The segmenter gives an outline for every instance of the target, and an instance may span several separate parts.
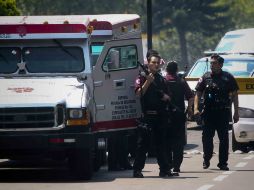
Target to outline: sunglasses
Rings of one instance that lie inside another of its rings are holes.
[[[219,64],[219,62],[217,61],[211,61],[210,64]]]

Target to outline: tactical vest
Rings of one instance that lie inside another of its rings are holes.
[[[182,78],[178,77],[176,77],[176,80],[167,81],[167,85],[170,91],[170,95],[172,104],[173,104],[179,108],[180,110],[184,112],[185,108],[184,99],[184,88],[183,84],[184,82]]]
[[[155,78],[153,83],[151,83],[146,92],[142,98],[143,104],[143,109],[141,109],[145,112],[149,110],[154,110],[159,112],[160,113],[165,111],[166,107],[165,102],[164,103],[161,99],[163,95],[166,91],[166,85],[163,77],[158,74],[157,74],[153,76],[155,77]]]
[[[229,92],[227,90],[227,82],[223,80],[223,77],[213,78],[211,75],[211,73],[207,73],[204,80],[206,85],[204,92],[204,102],[205,110],[219,110],[228,109],[230,106]]]

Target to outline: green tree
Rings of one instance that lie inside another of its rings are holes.
[[[189,64],[187,47],[188,49],[187,35],[196,33],[200,35],[211,37],[215,33],[223,33],[231,26],[231,22],[230,18],[227,13],[229,6],[226,4],[222,5],[218,3],[218,0],[167,0],[169,1],[161,0],[157,0],[154,3],[154,31],[168,30],[174,28],[178,35],[181,55],[181,63],[185,65]]]
[[[233,30],[236,29],[247,28],[254,27],[254,1],[252,0],[220,0],[220,2],[222,5],[226,3],[230,3],[229,14],[232,19],[232,20],[234,23],[234,28],[232,28]]]
[[[20,12],[16,6],[16,1],[14,0],[0,0],[0,16],[12,16],[19,15],[20,13]]]

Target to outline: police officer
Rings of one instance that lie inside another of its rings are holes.
[[[232,101],[234,105],[234,112],[233,119],[235,123],[239,121],[238,106],[238,94],[237,92],[239,88],[233,76],[229,73],[222,70],[224,59],[216,54],[211,55],[210,65],[211,71],[206,73],[200,78],[198,83],[196,87],[196,91],[197,91],[194,102],[194,114],[198,116],[202,115],[204,122],[202,137],[204,155],[203,156],[203,168],[206,169],[210,166],[210,160],[213,154],[213,138],[215,134],[215,131],[217,131],[220,143],[219,146],[219,161],[218,166],[220,170],[229,170],[227,161],[228,161],[229,138],[228,135],[229,123],[229,119]],[[200,114],[198,107],[200,99],[203,93],[204,100],[204,107],[202,112]]]
[[[170,165],[173,169],[174,174],[177,175],[178,172],[180,172],[180,167],[183,160],[184,146],[186,143],[185,122],[186,124],[185,103],[185,99],[189,100],[188,101],[188,106],[187,108],[188,116],[191,117],[193,116],[192,105],[193,107],[194,96],[189,86],[185,80],[177,75],[178,65],[176,61],[172,61],[167,63],[166,69],[167,73],[165,77],[167,85],[171,99],[170,103],[172,104],[176,112],[170,120],[170,125],[168,129],[169,153],[169,159]]]
[[[160,68],[160,56],[156,54],[151,54],[148,58],[148,75],[144,76],[139,76],[136,81],[135,86],[135,92],[141,99],[141,103],[144,120],[147,126],[138,127],[138,131],[137,146],[136,155],[133,167],[134,171],[132,176],[138,178],[143,178],[142,170],[144,167],[147,153],[149,148],[150,140],[150,134],[154,137],[155,144],[158,164],[160,168],[159,176],[161,177],[172,176],[167,160],[166,149],[166,133],[165,133],[167,125],[166,108],[166,104],[165,102],[169,100],[169,96],[166,93],[166,87],[164,79],[158,72]]]

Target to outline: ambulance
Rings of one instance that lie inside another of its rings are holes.
[[[232,150],[234,151],[239,150],[245,152],[250,148],[254,147],[254,53],[241,53],[219,53],[224,58],[223,70],[231,73],[235,77],[240,89],[238,90],[239,96],[239,112],[240,120],[236,123],[230,123],[233,125],[232,132]],[[195,87],[200,77],[205,73],[210,70],[210,55],[206,56],[208,57],[204,57],[196,61],[196,62],[187,74],[186,79],[190,87],[195,91]],[[212,53],[218,53],[220,52],[209,52]]]
[[[135,96],[134,89],[135,79],[139,73],[138,62],[143,63],[143,55],[140,24],[140,16],[133,14],[108,14],[104,15],[40,16],[0,16],[0,159],[50,158],[64,160],[68,160],[70,168],[75,176],[85,179],[91,179],[94,170],[98,170],[105,160],[105,156],[107,140],[110,134],[120,132],[128,135],[136,129],[136,119],[140,117],[141,112],[139,99]]]
[[[221,39],[214,51],[221,53],[237,53],[235,52],[242,53],[253,53],[254,51],[254,46],[253,42],[254,38],[254,28],[249,28],[245,29],[240,29],[227,32],[225,34]]]

